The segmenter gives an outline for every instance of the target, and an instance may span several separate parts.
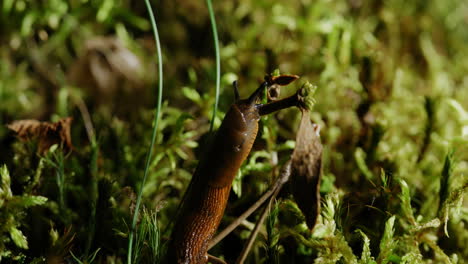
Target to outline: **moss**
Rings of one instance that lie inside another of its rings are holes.
[[[263,76],[275,69],[300,75],[303,86],[292,84],[282,87],[281,98],[300,90],[314,123],[320,124],[323,149],[322,215],[318,217],[321,228],[309,234],[300,215],[292,212],[287,187],[279,197],[278,215],[270,229],[270,257],[282,263],[343,262],[433,263],[438,262],[466,263],[468,234],[466,204],[468,162],[468,88],[466,79],[468,31],[463,0],[431,1],[267,1],[213,2],[219,36],[222,76],[216,127],[235,97],[228,87],[237,78],[242,99],[256,89]],[[0,163],[8,167],[9,183],[2,179],[0,217],[5,224],[0,227],[0,253],[5,264],[17,261],[36,263],[50,258],[73,262],[70,249],[79,261],[92,260],[96,263],[122,263],[126,256],[129,227],[151,137],[154,103],[158,99],[154,89],[157,80],[155,47],[150,38],[150,23],[143,4],[126,1],[29,1],[14,1],[3,1],[0,14]],[[179,202],[208,140],[212,106],[215,101],[215,63],[208,11],[203,1],[154,2],[164,60],[165,91],[154,156],[149,165],[147,182],[143,188],[142,206],[157,209],[161,243],[167,238]],[[223,226],[238,216],[267,189],[291,154],[300,112],[291,108],[261,121],[261,132],[254,145],[254,151],[242,167],[227,209]],[[52,122],[65,114],[74,117],[71,133],[74,149],[70,155],[58,152],[48,157],[38,156],[33,145],[16,140],[4,125],[20,118]],[[224,256],[228,262],[235,258],[255,220],[255,215],[212,251],[217,256]],[[261,241],[257,241],[247,262],[258,263],[268,257]],[[154,224],[152,212],[141,217],[136,232]],[[143,259],[151,259],[150,245],[141,241]],[[88,137],[90,123],[95,132],[95,142]],[[66,247],[58,247],[53,241],[66,241]],[[96,84],[107,77],[112,81]]]

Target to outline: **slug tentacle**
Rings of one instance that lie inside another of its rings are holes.
[[[232,83],[234,90],[235,101],[236,103],[239,99],[240,100],[239,92],[238,88],[238,84],[237,80]]]

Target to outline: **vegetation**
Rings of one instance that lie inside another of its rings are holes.
[[[241,98],[245,97],[258,87],[265,74],[280,68],[281,73],[299,74],[301,78],[281,91],[281,98],[291,95],[308,80],[316,87],[310,119],[321,127],[322,154],[321,213],[311,232],[286,183],[270,204],[270,211],[258,210],[208,252],[231,263],[238,258],[256,223],[264,221],[246,259],[246,263],[468,263],[468,206],[465,198],[468,191],[468,38],[468,6],[463,0],[429,1],[304,0],[300,1],[217,1],[212,3],[216,25],[212,26],[207,1],[151,1],[158,28],[162,55],[159,59],[147,6],[144,1],[104,0],[58,0],[44,1],[2,0],[0,7],[0,262],[5,263],[125,263],[156,263],[162,259],[178,206],[195,168],[209,142],[211,118],[215,130],[235,97],[230,84],[238,79]],[[301,115],[297,109],[288,109],[262,119],[260,131],[252,152],[235,179],[230,198],[220,230],[232,222],[272,187],[292,153]],[[217,33],[220,57],[220,96],[216,96],[217,68],[213,30]],[[157,129],[153,132],[158,99],[161,111]],[[157,82],[164,77],[164,94],[158,93]],[[129,236],[135,235],[129,253]],[[141,207],[134,211],[141,194]],[[27,123],[13,123],[29,119]]]

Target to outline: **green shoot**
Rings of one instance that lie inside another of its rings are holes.
[[[267,259],[268,263],[279,263],[279,255],[280,251],[279,238],[279,234],[277,229],[275,226],[277,222],[278,218],[279,210],[278,202],[276,202],[271,209],[270,213],[267,217],[266,222],[267,238],[266,245],[267,255]]]
[[[363,247],[360,260],[359,259],[359,263],[366,264],[376,264],[374,257],[371,256],[370,245],[370,240],[367,236],[362,230],[359,229],[355,231],[358,233],[362,236],[363,240]]]
[[[65,156],[61,148],[57,144],[53,144],[50,148],[43,160],[46,164],[55,169],[55,177],[57,185],[59,195],[58,196],[59,208],[64,218],[64,220],[67,224],[69,221],[69,214],[65,212],[66,210],[65,186],[65,169],[64,162]]]
[[[306,109],[308,109],[310,111],[312,110],[316,102],[315,98],[314,97],[315,94],[317,89],[317,86],[312,84],[308,82],[307,82],[303,84],[298,93],[302,100],[302,102]]]
[[[366,177],[367,180],[372,181],[372,180],[374,177],[373,173],[372,172],[369,168],[366,163],[366,154],[363,149],[358,147],[355,151],[354,153],[354,157],[357,165],[362,174]]]
[[[5,242],[9,241],[6,234],[8,234],[11,239],[17,248],[28,249],[28,242],[26,237],[20,229],[21,224],[27,208],[34,206],[42,205],[46,203],[48,199],[42,196],[24,195],[20,196],[14,195],[11,189],[11,181],[10,174],[5,164],[0,169],[0,221],[3,225],[0,225],[0,249],[0,262],[2,257],[3,256],[7,256],[12,252],[5,247]]]
[[[393,215],[388,219],[386,223],[385,228],[380,244],[380,252],[378,260],[378,263],[385,263],[383,264],[389,263],[394,256],[392,254],[394,250],[397,245],[397,241],[394,237],[394,225],[396,217]]]
[[[411,206],[411,199],[409,187],[407,183],[403,180],[400,180],[401,192],[400,197],[402,204],[401,202],[401,206],[403,213],[403,215],[409,220],[412,225],[416,225],[416,220],[415,220]]]
[[[216,19],[215,21],[214,13],[211,0],[206,0],[210,17],[211,26],[212,26],[213,35],[213,39],[215,47],[216,65],[216,86],[215,103],[210,124],[210,132],[212,131],[214,127],[214,123],[216,116],[218,105],[220,89],[220,71],[221,73],[220,65],[220,61],[219,42],[217,32]]]
[[[453,173],[454,165],[454,157],[453,159],[454,152],[455,151],[451,150],[446,155],[443,167],[441,174],[440,182],[439,199],[439,214],[443,204],[446,201],[449,193],[449,181]]]
[[[84,259],[83,261],[78,258],[71,250],[70,253],[74,261],[79,264],[89,264],[93,263],[96,257],[100,250],[100,248],[99,248],[89,256],[84,257]]]
[[[134,259],[134,263],[138,263],[145,262],[141,253],[144,252],[146,253],[147,259],[150,263],[158,263],[160,255],[160,235],[159,228],[157,222],[157,213],[154,211],[149,211],[145,209],[143,211],[142,218],[137,231],[136,238]]]

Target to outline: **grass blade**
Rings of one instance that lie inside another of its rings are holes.
[[[149,167],[156,138],[161,109],[162,100],[163,82],[162,56],[160,43],[158,31],[151,5],[149,0],[145,0],[146,7],[147,7],[155,40],[157,50],[158,66],[158,75],[159,79],[158,84],[158,95],[157,104],[155,112],[154,123],[151,142],[146,159],[144,174],[138,194],[131,228],[129,236],[128,246],[127,261],[128,264],[131,264],[132,260],[132,253],[134,233],[138,217],[138,215],[142,197],[142,191],[146,181]]]
[[[215,103],[210,124],[210,133],[213,129],[215,120],[218,106],[219,95],[220,91],[220,71],[221,73],[220,64],[219,43],[217,31],[216,21],[214,15],[214,13],[211,0],[206,0],[210,17],[211,26],[212,26],[213,35],[213,39],[215,48],[216,64],[216,88]]]

